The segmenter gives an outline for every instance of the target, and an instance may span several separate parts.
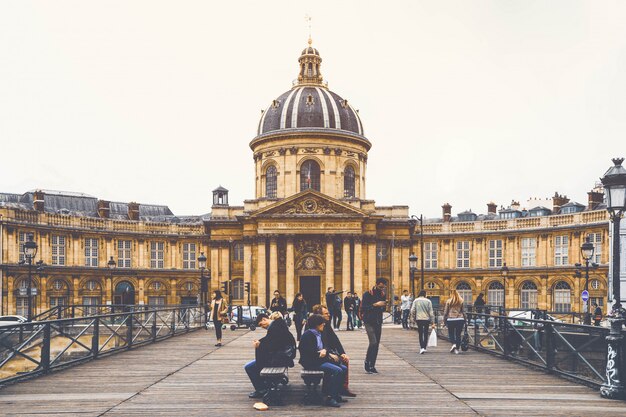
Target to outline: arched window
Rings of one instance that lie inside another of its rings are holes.
[[[503,306],[504,292],[504,285],[498,281],[494,281],[489,285],[487,295],[488,296],[487,300],[489,305],[499,306]]]
[[[156,281],[152,283],[152,289],[156,291],[162,290],[161,289],[163,284],[161,282],[157,281]]]
[[[185,290],[189,292],[192,292],[194,290],[195,286],[193,282],[189,282],[185,283]]]
[[[355,172],[353,166],[347,166],[344,172],[344,198],[351,198],[355,197]]]
[[[277,171],[276,166],[272,165],[267,168],[266,173],[266,187],[265,194],[267,198],[277,198]]]
[[[320,192],[320,168],[318,163],[312,160],[307,160],[301,165],[300,174],[300,190],[303,191],[307,189],[312,189]]]
[[[465,305],[471,304],[473,299],[472,290],[470,285],[466,282],[463,281],[458,284],[457,283],[456,289],[459,293],[461,297],[462,297]]]
[[[89,291],[95,291],[99,289],[100,289],[100,285],[94,280],[90,280],[85,284],[85,288]]]
[[[52,289],[58,291],[65,289],[65,283],[61,280],[56,280],[53,282]]]
[[[553,295],[554,301],[554,311],[561,312],[567,312],[571,311],[571,288],[569,284],[563,281],[558,281],[554,287]]]
[[[233,299],[244,299],[244,283],[243,279],[234,279],[232,282],[233,287],[232,290],[232,295]]]
[[[520,305],[522,309],[537,309],[537,288],[536,284],[531,281],[526,281],[522,284],[520,296],[521,300],[520,301]]]
[[[426,284],[426,288],[432,290],[437,288],[437,285],[433,282],[427,282]]]

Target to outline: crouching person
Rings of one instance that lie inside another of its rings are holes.
[[[257,326],[267,330],[267,335],[259,340],[252,341],[255,348],[255,359],[247,363],[244,368],[250,379],[255,391],[248,395],[251,398],[262,398],[267,391],[260,376],[261,370],[265,367],[293,367],[295,354],[296,350],[295,341],[286,324],[281,317],[271,320],[268,315],[263,313],[258,315],[256,320]]]
[[[330,355],[324,345],[322,339],[322,333],[327,322],[322,315],[314,314],[308,318],[307,323],[308,330],[303,334],[299,345],[300,355],[300,363],[305,370],[319,370],[324,372],[325,386],[325,391],[328,395],[325,401],[325,405],[333,407],[340,407],[340,402],[344,401],[341,397],[341,391],[344,383],[347,367],[341,364],[335,364],[331,362]]]

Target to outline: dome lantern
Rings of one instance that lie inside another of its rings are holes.
[[[303,50],[301,55],[298,60],[300,65],[300,71],[298,77],[298,85],[314,85],[323,86],[323,78],[320,71],[320,68],[322,60],[318,50],[311,46],[312,42],[310,37],[308,41],[309,46]]]

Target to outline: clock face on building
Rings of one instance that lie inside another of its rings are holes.
[[[317,207],[317,203],[313,200],[305,200],[303,206],[305,211],[309,213],[312,213],[316,211]]]

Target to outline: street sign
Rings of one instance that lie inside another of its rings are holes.
[[[589,292],[587,290],[583,290],[581,294],[581,297],[583,302],[587,302],[589,298]]]

